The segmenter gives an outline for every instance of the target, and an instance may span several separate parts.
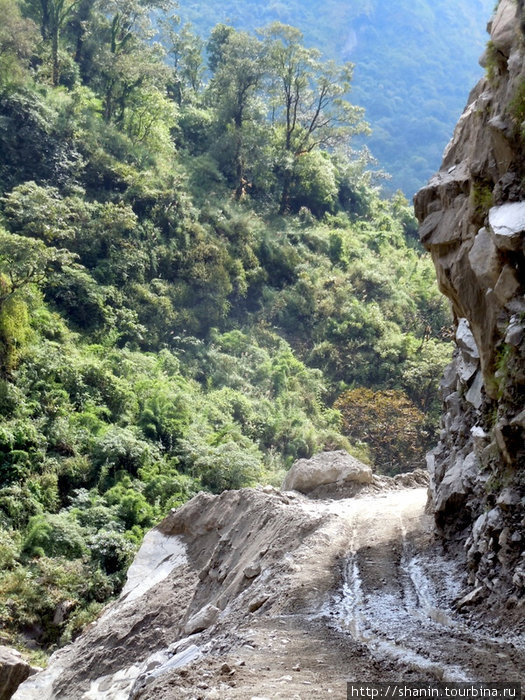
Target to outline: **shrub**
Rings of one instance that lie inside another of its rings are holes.
[[[152,448],[150,444],[137,436],[131,429],[113,426],[96,442],[93,452],[94,460],[100,467],[104,466],[106,475],[111,472],[115,477],[117,471],[122,470],[136,476],[139,469],[144,466],[151,460]]]
[[[101,567],[103,571],[110,575],[114,574],[118,574],[119,580],[123,581],[126,570],[133,558],[136,548],[123,534],[112,530],[101,530],[96,534],[87,539],[92,561]]]
[[[31,518],[29,522],[23,545],[23,553],[32,556],[47,556],[51,557],[64,556],[71,559],[80,558],[86,553],[85,532],[73,518],[64,513],[58,514],[45,513]]]
[[[383,473],[392,474],[408,471],[423,464],[425,453],[425,416],[410,400],[403,392],[395,390],[377,391],[361,387],[343,393],[335,402],[335,407],[340,410],[343,418],[343,431],[354,441],[362,440],[368,444],[372,453],[375,467]]]

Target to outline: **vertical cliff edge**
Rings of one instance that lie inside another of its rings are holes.
[[[447,147],[441,169],[415,197],[415,210],[420,223],[420,239],[432,255],[441,291],[450,299],[456,323],[456,350],[441,385],[444,408],[439,445],[427,456],[437,528],[443,538],[464,544],[469,570],[469,582],[476,590],[475,597],[505,598],[508,607],[525,605],[525,399],[525,154],[525,13],[523,0],[501,0],[488,29],[491,38],[481,61],[487,74],[472,91],[466,108]]]

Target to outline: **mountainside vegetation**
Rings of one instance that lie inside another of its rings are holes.
[[[418,245],[414,217],[402,193],[382,199],[366,153],[351,146],[369,130],[361,110],[346,100],[353,68],[323,60],[318,50],[306,48],[299,30],[274,22],[257,36],[219,23],[204,43],[160,0],[0,0],[3,18],[0,33],[0,619],[3,641],[48,648],[71,639],[122,586],[127,567],[146,529],[200,490],[218,491],[269,482],[279,484],[294,460],[324,449],[345,449],[390,475],[422,465],[437,426],[437,381],[449,354],[447,308],[436,289],[433,267]]]
[[[261,3],[254,0],[209,0],[204,13],[199,0],[179,0],[179,11],[182,18],[191,22],[202,36],[206,36],[217,22],[229,23],[239,29],[254,30],[276,21],[296,26],[304,33],[307,45],[318,47],[327,57],[338,60],[352,60],[356,66],[351,95],[354,102],[364,107],[373,132],[366,142],[381,168],[392,177],[383,184],[391,193],[400,187],[409,198],[423,186],[439,165],[443,151],[467,100],[468,92],[483,73],[477,62],[486,42],[485,26],[494,8],[493,0],[399,0],[292,0]]]

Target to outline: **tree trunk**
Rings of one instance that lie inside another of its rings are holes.
[[[246,183],[245,176],[242,136],[239,131],[237,134],[237,139],[235,160],[236,168],[236,180],[237,184],[235,192],[235,199],[240,200],[245,193]]]
[[[113,114],[113,81],[110,81],[106,89],[104,99],[104,121],[107,123],[111,122]]]
[[[46,0],[41,0],[41,11],[42,9],[41,18],[41,27],[40,27],[42,38],[46,42],[49,36],[50,15],[48,1]]]
[[[59,36],[58,27],[53,29],[52,42],[52,83],[54,87],[58,85],[60,76],[59,65],[58,49],[59,43]]]
[[[283,184],[281,194],[279,210],[278,214],[282,215],[286,214],[289,210],[289,200],[290,190],[291,184],[292,174],[288,168],[284,170],[283,180]]]

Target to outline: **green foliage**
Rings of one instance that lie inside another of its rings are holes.
[[[400,187],[410,198],[439,167],[444,149],[467,99],[469,91],[482,75],[478,62],[486,41],[486,24],[494,9],[494,0],[482,0],[474,4],[469,0],[423,0],[416,4],[410,0],[400,0],[390,4],[377,0],[355,0],[351,2],[306,0],[264,3],[242,0],[213,0],[202,13],[200,5],[193,0],[180,0],[178,10],[184,20],[191,20],[200,36],[206,37],[218,22],[227,22],[236,29],[252,31],[276,21],[297,27],[304,33],[306,46],[319,48],[326,57],[341,61],[351,61],[356,65],[351,94],[353,103],[364,106],[373,134],[366,142],[381,166],[392,178],[383,185],[391,193]]]
[[[353,67],[325,61],[302,43],[301,32],[277,23],[256,36],[220,24],[208,42],[209,74],[204,73],[200,52],[203,44],[175,16],[162,14],[164,2],[125,0],[49,4],[63,13],[51,27],[38,0],[28,0],[23,9],[40,27],[41,40],[34,36],[34,25],[15,10],[5,10],[13,40],[0,28],[0,66],[13,66],[13,80],[0,83],[0,623],[13,638],[30,624],[46,646],[67,641],[121,588],[128,565],[146,530],[202,489],[214,492],[268,482],[278,485],[295,459],[341,447],[392,472],[418,464],[424,442],[436,427],[438,377],[449,350],[443,340],[449,318],[435,286],[431,263],[418,246],[411,209],[400,192],[386,200],[379,195],[366,150],[354,153],[347,140],[366,129],[361,111],[346,100]],[[358,407],[367,419],[349,429],[352,389],[367,400]],[[368,427],[373,411],[386,434],[372,436]],[[165,42],[165,51],[153,42],[156,30]]]
[[[31,555],[56,557],[63,556],[69,559],[81,558],[85,550],[81,528],[65,514],[46,514],[34,516],[29,522],[22,550],[25,554]]]
[[[392,474],[424,466],[424,455],[428,448],[428,440],[425,434],[425,417],[408,398],[403,392],[393,390],[376,392],[365,388],[357,388],[342,394],[334,404],[341,411],[345,430],[350,438],[358,438],[364,440],[369,446],[374,459],[374,466],[383,473]]]
[[[495,84],[497,83],[499,77],[506,68],[506,59],[493,43],[492,41],[487,42],[485,56],[486,74],[490,83]]]
[[[0,570],[5,571],[12,570],[20,554],[20,548],[18,540],[17,533],[0,528]]]
[[[102,468],[101,480],[110,483],[109,478],[116,475],[119,470],[136,475],[140,468],[147,465],[151,458],[151,447],[147,442],[138,438],[134,432],[128,428],[112,427],[94,444],[93,455],[95,464]]]
[[[254,486],[262,478],[262,455],[246,441],[236,440],[237,441],[222,442],[216,446],[211,446],[199,450],[199,455],[193,463],[193,468],[200,478],[203,485],[215,493],[228,489],[236,489],[246,486]],[[184,443],[181,449],[185,449]],[[193,451],[196,447],[192,445]]]
[[[123,573],[127,568],[132,560],[136,550],[133,544],[121,533],[110,530],[100,530],[88,539],[88,543],[92,560],[101,567],[103,571],[110,575],[119,573],[121,577]]]
[[[493,199],[492,188],[489,183],[484,182],[474,181],[471,188],[470,197],[476,215],[479,220],[480,224],[482,224],[489,210],[493,204]]]
[[[5,375],[9,375],[16,366],[19,356],[25,342],[28,338],[30,330],[29,323],[29,318],[27,306],[23,300],[11,297],[0,305],[0,374]],[[3,281],[0,277],[0,285]]]
[[[517,87],[514,95],[510,103],[510,110],[513,121],[522,141],[525,141],[525,80],[522,80]]]
[[[0,309],[6,301],[31,284],[42,284],[51,266],[63,264],[72,258],[66,251],[46,247],[43,242],[32,238],[23,237],[0,229],[0,271],[2,278],[0,289]]]
[[[30,60],[35,50],[38,37],[36,24],[23,18],[18,5],[9,0],[0,0],[0,11],[2,18],[2,24],[0,28],[0,88],[4,90],[12,88],[21,83],[27,78],[30,65]]]

